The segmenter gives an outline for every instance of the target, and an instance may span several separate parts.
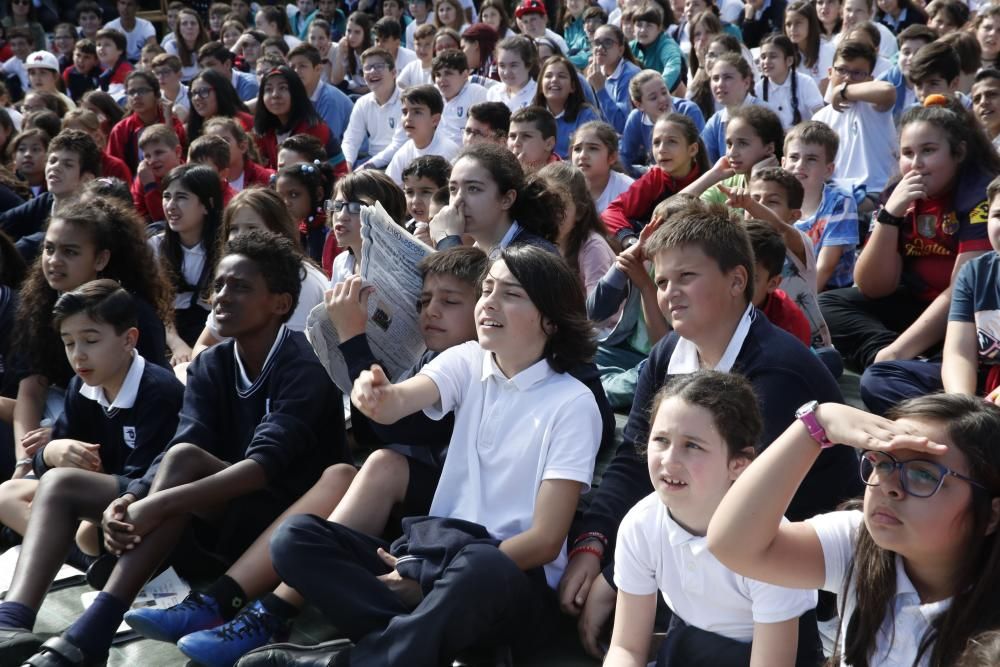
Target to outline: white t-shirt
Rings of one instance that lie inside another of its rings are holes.
[[[672,519],[667,508],[655,492],[640,501],[626,514],[619,528],[616,545],[614,581],[621,591],[634,595],[648,595],[659,591],[670,609],[687,624],[741,642],[751,642],[755,623],[777,623],[796,618],[817,605],[816,591],[784,588],[744,577],[728,569],[709,552],[706,537],[693,535]]]
[[[200,280],[207,257],[203,242],[200,242],[189,248],[182,245],[182,262],[181,271],[184,279],[189,285],[196,286]],[[174,309],[186,309],[192,305],[192,291],[175,294]],[[148,242],[158,261],[162,246],[165,241],[165,235],[163,231],[150,238]],[[195,303],[207,310],[211,308],[208,302],[199,297]]]
[[[599,215],[603,213],[607,206],[630,187],[635,180],[621,172],[612,170],[610,174],[608,182],[600,197],[595,202],[595,207]]]
[[[886,615],[878,632],[874,653],[868,664],[883,667],[912,667],[916,658],[921,640],[935,618],[949,608],[951,599],[922,604],[916,589],[906,573],[902,557],[895,555],[896,592],[892,600],[892,609],[886,609]],[[846,627],[857,607],[855,581],[847,581],[847,573],[854,556],[858,530],[864,530],[862,511],[855,510],[820,514],[806,521],[816,532],[822,547],[825,567],[825,579],[822,589],[837,594],[844,607],[839,634],[841,655],[843,655]],[[918,663],[920,667],[929,666],[930,654],[928,650]],[[842,658],[841,666],[848,667]]]
[[[854,102],[844,112],[837,112],[830,104],[813,115],[813,120],[824,122],[834,130],[840,139],[840,145],[836,156],[834,177],[852,185],[865,185],[869,193],[880,193],[898,169],[898,142],[891,108],[884,112],[876,110],[873,104],[863,102]]]
[[[149,38],[156,39],[156,30],[152,23],[145,19],[136,17],[135,22],[135,28],[130,32],[125,30],[122,26],[120,17],[109,22],[103,27],[117,30],[123,33],[126,37],[127,42],[126,57],[131,61],[138,61],[141,56],[141,50]],[[165,45],[164,49],[169,51]]]
[[[437,132],[442,133],[456,145],[461,146],[463,142],[463,132],[466,122],[469,109],[476,104],[487,101],[487,89],[479,84],[468,82],[454,98],[445,102],[443,111]]]
[[[533,79],[529,79],[529,82],[519,91],[512,95],[508,95],[505,84],[488,88],[487,101],[500,102],[505,103],[512,112],[531,105],[535,95],[537,87],[537,82]]]
[[[569,374],[556,373],[544,359],[508,379],[494,363],[493,356],[474,341],[448,348],[419,371],[433,381],[441,395],[439,403],[423,412],[433,420],[455,411],[455,423],[448,453],[428,515],[464,519],[484,526],[494,538],[503,540],[524,532],[532,525],[538,491],[543,480],[570,480],[582,483],[584,493],[590,485],[602,427],[598,406],[590,389]],[[550,587],[556,588],[567,560],[565,549],[561,549],[557,558],[543,567]]]
[[[418,60],[414,60],[400,70],[396,82],[398,87],[402,90],[415,85],[433,85],[433,80],[432,71],[430,68],[424,69],[423,64]]]
[[[386,174],[402,187],[402,171],[415,159],[423,155],[439,155],[450,162],[456,157],[460,150],[460,146],[451,141],[439,128],[430,144],[422,149],[417,148],[412,139],[408,140],[393,157],[386,169]]]
[[[796,86],[796,92],[798,107],[801,117],[800,122],[810,120],[814,112],[822,108],[826,104],[816,82],[808,75],[796,71],[789,73],[783,84],[776,84],[772,81],[768,81],[768,99],[764,100],[764,78],[758,79],[755,89],[755,96],[779,116],[783,126],[786,131],[794,125],[794,107],[792,103],[791,85],[794,75]]]
[[[301,282],[300,294],[296,308],[290,318],[284,325],[289,329],[295,331],[304,331],[308,316],[311,310],[324,301],[325,292],[329,287],[328,280],[323,272],[309,261],[303,261],[303,267],[306,273]],[[206,321],[206,326],[215,338],[222,340],[227,339],[219,335],[214,313],[212,310]]]

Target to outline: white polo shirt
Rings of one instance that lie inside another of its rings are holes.
[[[935,618],[948,609],[951,599],[922,604],[918,593],[906,573],[902,558],[897,554],[895,558],[896,580],[896,591],[877,634],[877,643],[869,664],[881,667],[912,667],[916,658],[921,640]],[[857,607],[856,592],[853,581],[847,579],[848,569],[853,559],[858,532],[863,529],[863,512],[856,510],[835,512],[818,515],[805,521],[816,531],[822,547],[825,567],[825,579],[822,589],[837,594],[845,606],[839,633],[841,655],[843,655],[846,626]],[[920,667],[926,667],[930,661],[930,650],[918,662]],[[848,667],[842,658],[841,666]]]
[[[368,93],[360,97],[355,104],[342,140],[342,150],[348,165],[354,165],[365,139],[367,138],[369,154],[373,155],[390,145],[397,130],[401,128],[401,111],[400,90],[396,88],[386,103],[381,105],[377,101],[373,92]]]
[[[758,80],[755,87],[755,96],[764,104],[777,114],[782,123],[783,127],[786,131],[794,125],[794,108],[791,89],[793,77],[795,77],[797,104],[801,117],[800,122],[810,120],[815,112],[825,106],[825,102],[817,84],[811,76],[795,71],[790,71],[783,84],[776,84],[772,81],[768,82],[768,99],[764,101],[764,78]]]
[[[455,144],[461,146],[463,141],[463,132],[466,122],[469,109],[476,104],[487,101],[487,89],[479,84],[467,82],[460,92],[450,100],[445,102],[441,120],[438,127],[438,133],[442,133]]]
[[[414,60],[400,70],[396,82],[399,89],[404,90],[409,87],[417,85],[433,85],[433,78],[431,68],[424,69],[423,64],[418,60]]]
[[[726,567],[708,551],[706,537],[693,535],[675,521],[655,491],[640,501],[626,514],[619,528],[616,545],[614,581],[619,590],[634,595],[649,595],[659,591],[670,609],[687,624],[741,642],[751,642],[755,623],[777,623],[797,618],[817,605],[817,594],[814,590],[791,589],[765,583],[739,575]]]
[[[519,91],[512,95],[508,95],[505,85],[494,86],[488,89],[487,101],[502,102],[513,112],[531,105],[535,95],[537,87],[537,82],[533,79],[529,79],[529,82]]]
[[[417,148],[412,140],[407,140],[394,156],[386,169],[386,174],[402,187],[402,172],[416,158],[425,155],[437,155],[443,157],[450,162],[455,158],[460,151],[460,145],[456,144],[446,137],[439,127],[431,143],[422,149]]]
[[[864,184],[869,193],[880,193],[898,169],[898,140],[891,109],[880,113],[873,105],[865,102],[854,102],[844,112],[837,112],[830,104],[813,115],[813,120],[820,121],[832,128],[841,139],[835,162],[835,178],[852,186]]]
[[[829,78],[829,70],[832,66],[836,47],[832,41],[820,40],[818,57],[816,63],[811,67],[806,66],[803,56],[800,60],[798,67],[799,71],[808,75],[815,81],[817,85],[823,80]]]
[[[184,280],[191,286],[197,285],[205,268],[207,252],[202,241],[189,248],[182,244],[182,263],[181,270]],[[198,305],[207,310],[211,309],[211,305],[200,296],[195,299],[192,291],[175,294],[174,309],[185,309],[193,305]],[[160,232],[149,239],[148,242],[158,261],[165,239],[165,232]]]
[[[570,480],[582,483],[584,492],[589,489],[602,430],[600,412],[591,390],[569,374],[556,373],[544,359],[508,379],[496,365],[492,355],[474,341],[448,348],[419,371],[434,382],[440,393],[440,402],[423,413],[436,420],[455,410],[455,424],[442,474],[429,511],[430,516],[458,518],[480,524],[496,539],[504,540],[528,530],[532,524],[539,487],[543,480]],[[561,549],[557,559],[543,567],[550,587],[556,588],[567,561],[565,549]]]
[[[608,207],[607,206],[630,187],[635,180],[621,172],[612,170],[610,173],[608,182],[600,197],[595,202],[595,207],[599,215]]]
[[[401,45],[397,50],[396,56],[394,60],[396,71],[399,72],[410,63],[419,60],[415,52],[412,50]]]

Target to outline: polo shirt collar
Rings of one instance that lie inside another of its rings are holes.
[[[666,514],[666,519],[665,521],[668,540],[672,547],[678,547],[686,545],[694,555],[699,555],[707,549],[707,542],[704,536],[698,536],[694,535],[677,523],[675,519],[671,516],[668,508],[664,507]]]
[[[238,346],[234,340],[233,349],[237,372],[236,382],[238,391],[245,393],[251,391],[256,383],[261,381],[266,375],[273,356],[284,340],[288,331],[283,323],[282,324],[268,353],[259,376],[255,382],[251,382],[246,372],[245,367],[240,356]]]
[[[378,108],[383,109],[393,104],[398,101],[401,92],[398,86],[394,86],[394,89],[392,94],[385,104],[379,104],[373,93],[373,98]]]
[[[109,403],[103,389],[99,386],[92,386],[82,383],[79,392],[84,397],[95,401],[106,411],[121,409],[131,409],[134,405],[145,366],[145,360],[137,351],[133,351],[133,359],[120,389],[113,402]]]
[[[750,328],[757,315],[754,307],[751,303],[744,312],[732,337],[723,355],[714,370],[729,373],[735,364],[741,349],[749,333]],[[677,375],[693,373],[700,369],[700,360],[696,345],[691,341],[680,336],[668,363],[667,375]]]
[[[949,608],[953,598],[922,604],[918,592],[906,573],[903,558],[897,554],[895,558],[896,574],[896,592],[895,597],[898,601],[895,608],[900,609],[904,607],[917,607],[920,614],[929,625],[935,619]]]
[[[622,57],[619,62],[614,71],[611,75],[607,77],[607,81],[617,81],[623,74],[624,69],[626,61],[625,57]]]
[[[496,379],[498,383],[511,385],[519,391],[525,391],[548,378],[553,372],[546,358],[544,358],[518,373],[513,378],[508,378],[496,363],[492,353],[487,352],[483,357],[481,381],[485,382],[492,377]]]

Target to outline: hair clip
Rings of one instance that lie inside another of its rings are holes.
[[[312,164],[318,167],[319,167],[321,163],[319,159],[315,159]]]
[[[300,163],[299,167],[301,172],[306,173],[313,173],[317,171],[317,168],[313,164],[305,163]]]
[[[923,107],[934,107],[941,106],[947,108],[949,100],[944,94],[931,94],[926,97],[923,102]]]

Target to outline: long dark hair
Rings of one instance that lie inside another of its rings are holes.
[[[372,169],[355,171],[340,179],[334,186],[334,191],[339,192],[348,201],[355,201],[368,200],[373,202],[378,201],[393,220],[402,227],[406,219],[406,208],[405,195],[397,183],[384,172]]]
[[[568,162],[561,161],[547,165],[538,171],[538,175],[554,188],[563,190],[572,201],[575,209],[575,218],[566,240],[566,247],[563,257],[575,274],[579,275],[579,251],[593,232],[607,241],[608,234],[606,226],[596,210],[593,199],[590,195],[586,179],[580,170]]]
[[[710,118],[715,112],[715,102],[710,83],[710,74],[705,67],[700,67],[690,86],[689,98],[699,107],[705,118]],[[709,43],[709,49],[714,44],[719,44],[723,46],[730,52],[742,56],[741,49],[741,43],[733,36],[722,32],[712,37]]]
[[[946,98],[942,105],[920,106],[911,107],[902,115],[899,127],[901,132],[906,125],[915,122],[926,122],[936,126],[944,132],[947,138],[952,155],[958,156],[964,143],[965,156],[958,169],[959,178],[966,169],[975,169],[989,176],[988,181],[1000,173],[1000,157],[980,124],[970,111],[965,109],[961,102],[953,98]]]
[[[179,10],[178,15],[178,28],[175,34],[176,40],[177,54],[183,66],[188,67],[197,64],[197,55],[199,50],[202,46],[210,41],[210,36],[198,12],[193,9],[185,7]],[[189,47],[183,38],[180,33],[180,18],[181,14],[187,14],[194,17],[198,21],[199,33],[195,40],[193,47]]]
[[[277,133],[294,130],[298,125],[304,123],[311,127],[316,126],[321,121],[299,77],[285,64],[269,71],[261,78],[258,96],[254,114],[254,131],[260,137],[272,131]],[[266,84],[274,77],[282,77],[287,83],[291,100],[291,105],[287,125],[282,126],[280,119],[265,108],[264,95]]]
[[[547,104],[543,92],[542,80],[546,71],[557,64],[565,67],[570,78],[571,91],[565,105],[564,112],[564,119],[571,123],[575,122],[582,108],[588,105],[575,67],[569,59],[562,55],[549,56],[542,65],[538,77],[538,84],[533,104],[547,109]]]
[[[357,49],[351,47],[348,41],[348,53],[346,67],[347,74],[352,77],[358,73],[361,62],[361,56],[366,50],[372,46],[372,38],[371,34],[373,25],[373,19],[366,12],[356,11],[349,15],[345,24],[345,34],[344,39],[346,39],[346,23],[354,23],[361,27],[364,34],[362,45]],[[263,80],[260,85],[263,87]]]
[[[48,224],[58,220],[90,234],[96,252],[109,251],[110,257],[100,277],[114,279],[131,293],[154,307],[162,321],[169,322],[173,317],[173,292],[146,240],[145,226],[133,210],[107,199],[95,199],[68,205],[52,215]],[[11,349],[19,352],[36,371],[58,386],[65,386],[74,373],[67,362],[61,341],[51,326],[51,315],[58,293],[48,285],[42,270],[44,250],[32,266],[21,288],[16,327]]]
[[[24,260],[17,251],[13,241],[6,233],[0,231],[0,286],[18,289],[24,279],[27,269]]]
[[[463,158],[474,160],[487,171],[496,183],[500,194],[513,190],[516,194],[516,198],[509,212],[512,221],[516,221],[524,229],[554,243],[558,235],[558,227],[556,222],[563,214],[564,205],[560,196],[547,187],[544,181],[536,175],[527,176],[522,166],[515,156],[508,150],[495,145],[482,143],[465,148],[453,162],[453,165]]]
[[[190,163],[173,168],[163,179],[160,191],[164,191],[176,181],[186,190],[195,195],[206,211],[202,224],[201,239],[205,254],[205,270],[199,284],[193,285],[189,284],[183,274],[183,266],[184,256],[179,234],[166,227],[163,233],[164,237],[160,252],[160,261],[176,292],[181,293],[194,291],[207,300],[211,291],[211,273],[217,262],[218,245],[217,240],[223,211],[221,182],[218,172],[207,166]]]
[[[335,178],[332,166],[327,162],[320,162],[316,164],[308,162],[303,162],[285,166],[277,172],[276,179],[289,178],[298,182],[309,193],[311,214],[307,217],[306,222],[311,223],[318,216],[325,216],[324,202],[332,197],[332,185]]]
[[[692,37],[696,26],[702,25],[713,35],[723,34],[723,25],[717,14],[708,10],[699,13],[692,18],[688,25],[688,32]],[[689,56],[690,68],[691,72],[696,76],[701,72],[701,65],[700,60],[697,54],[697,49],[692,45]]]
[[[687,144],[698,144],[698,150],[697,154],[694,158],[694,164],[698,174],[703,174],[707,172],[711,166],[707,156],[707,150],[694,122],[689,116],[676,112],[672,112],[659,117],[654,125],[654,134],[656,125],[669,123],[678,127],[681,131]]]
[[[191,91],[195,89],[195,85],[200,79],[213,89],[216,98],[217,110],[215,117],[225,117],[234,118],[238,111],[249,113],[248,109],[237,93],[230,80],[213,69],[205,69],[199,72],[192,80],[190,86]],[[202,134],[204,124],[208,119],[202,118],[192,103],[186,129],[187,138],[189,143]]]
[[[579,364],[591,360],[596,351],[595,331],[587,315],[582,290],[580,290],[577,276],[560,256],[534,246],[523,244],[510,246],[502,250],[497,261],[503,261],[520,284],[551,329],[548,333],[543,355],[552,368],[559,373],[567,372]]]
[[[795,14],[805,19],[808,27],[808,36],[806,42],[806,46],[804,50],[795,45],[804,64],[810,68],[814,67],[818,61],[820,48],[822,27],[814,4],[808,0],[796,0],[787,6],[785,14],[785,23],[791,14]]]
[[[917,662],[929,652],[931,667],[949,667],[954,664],[971,638],[982,632],[1000,627],[1000,603],[995,594],[1000,581],[1000,551],[996,533],[986,534],[992,513],[992,500],[1000,495],[1000,450],[995,445],[996,434],[1000,431],[1000,407],[973,396],[940,393],[907,400],[894,408],[886,415],[893,420],[903,418],[934,422],[944,429],[953,446],[961,451],[968,462],[968,474],[986,489],[974,487],[968,513],[970,538],[967,548],[962,551],[964,561],[955,564],[954,571],[958,576],[950,606],[930,623],[930,628],[920,640]],[[868,667],[878,640],[878,634],[887,613],[891,614],[896,590],[896,554],[877,545],[863,524],[858,531],[855,553],[847,573],[847,580],[853,580],[857,605],[856,610],[846,622],[844,653],[845,662],[856,667]],[[841,616],[845,614],[843,598]]]

